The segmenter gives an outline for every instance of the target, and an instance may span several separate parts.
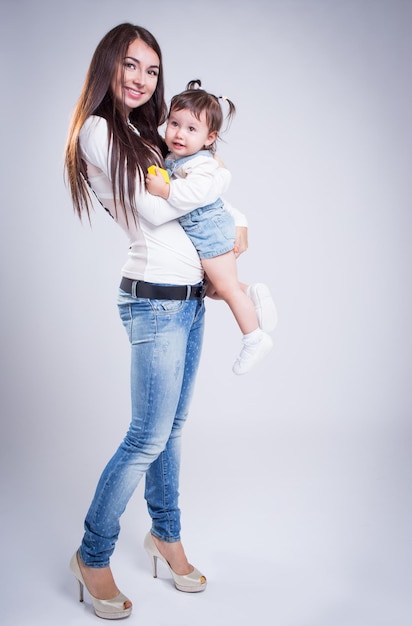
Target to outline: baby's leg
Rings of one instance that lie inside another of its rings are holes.
[[[278,322],[278,313],[273,298],[267,285],[263,283],[254,283],[250,285],[239,283],[240,287],[251,300],[254,306],[259,326],[264,332],[269,333],[274,331]],[[206,293],[207,296],[213,299],[220,300],[222,299],[212,283],[208,280],[208,287]],[[207,275],[205,275],[207,282]]]
[[[247,334],[257,329],[259,326],[255,308],[250,298],[246,295],[245,286],[240,284],[238,280],[236,259],[233,251],[215,257],[206,259],[202,259],[202,264],[207,276],[217,293],[229,306],[243,334]]]
[[[243,334],[242,343],[242,349],[233,366],[233,372],[238,375],[247,373],[270,352],[273,344],[271,337],[260,328],[257,311],[253,302],[246,292],[247,286],[239,283],[237,275],[237,267],[235,255],[232,251],[210,259],[202,259],[202,264],[212,288],[210,292],[213,297],[221,298],[226,301],[233,313]]]

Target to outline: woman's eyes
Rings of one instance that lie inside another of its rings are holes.
[[[129,61],[125,61],[123,64],[124,68],[128,70],[134,71],[137,69],[137,65],[134,63]],[[159,73],[158,70],[154,69],[150,69],[146,71],[150,76],[154,77],[158,77]]]

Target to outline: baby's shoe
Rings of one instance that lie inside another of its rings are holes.
[[[259,328],[252,332],[243,336],[243,347],[233,366],[233,372],[237,375],[241,375],[248,372],[271,351],[273,344],[273,339]]]
[[[278,321],[278,317],[277,310],[269,289],[266,284],[260,283],[250,284],[247,290],[247,294],[254,304],[260,328],[265,332],[271,332],[276,328]]]

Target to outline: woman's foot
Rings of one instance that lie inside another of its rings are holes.
[[[97,599],[104,600],[115,598],[120,592],[115,583],[110,567],[100,568],[94,568],[85,566],[78,554],[78,564],[86,587],[90,594]],[[132,604],[129,600],[126,604],[125,608],[130,608]]]
[[[70,569],[77,580],[79,585],[79,597],[81,603],[84,599],[84,586],[90,595],[93,607],[97,616],[106,619],[119,619],[129,617],[132,611],[132,602],[123,594],[118,589],[115,583],[111,572],[110,567],[100,568],[91,568],[84,565],[79,555],[76,551],[70,562]]]
[[[152,562],[153,576],[157,579],[157,560],[160,559],[168,568],[173,578],[175,586],[179,591],[188,592],[200,592],[205,590],[207,585],[207,581],[205,576],[188,562],[181,542],[168,543],[158,539],[149,532],[145,537],[144,546]]]
[[[186,575],[191,573],[194,571],[194,567],[189,563],[185,554],[181,541],[169,543],[161,540],[153,536],[153,541],[160,553],[169,564],[174,572],[179,575]]]

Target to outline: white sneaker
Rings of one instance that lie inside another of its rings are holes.
[[[268,334],[261,332],[261,337],[259,341],[251,343],[244,339],[243,342],[243,347],[232,368],[233,372],[237,375],[241,375],[248,372],[271,351],[273,344],[273,340]]]
[[[247,294],[254,304],[260,328],[265,332],[271,332],[276,328],[278,321],[278,317],[277,310],[269,289],[266,284],[260,283],[250,284],[247,290]]]

